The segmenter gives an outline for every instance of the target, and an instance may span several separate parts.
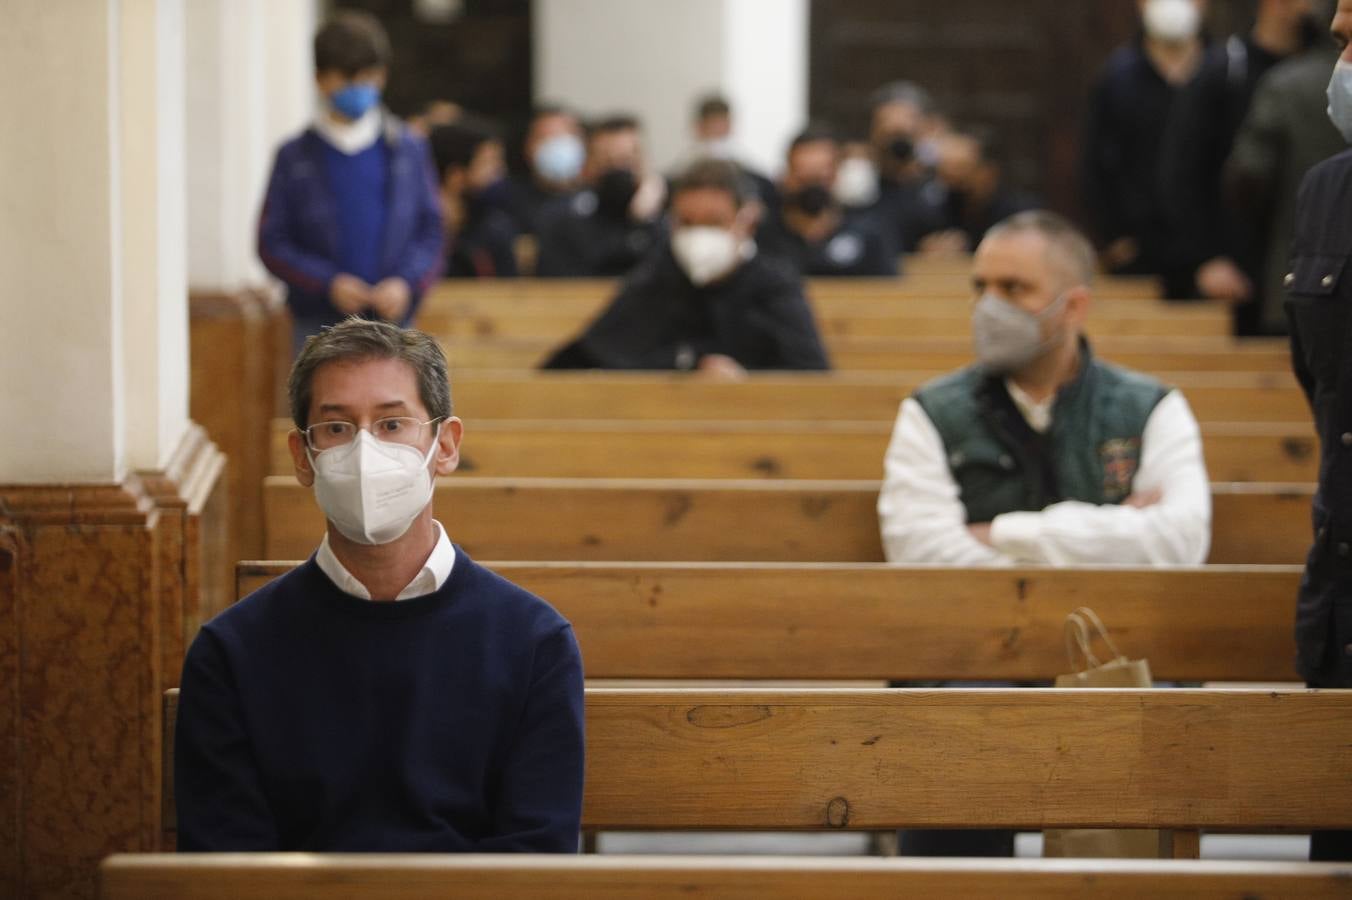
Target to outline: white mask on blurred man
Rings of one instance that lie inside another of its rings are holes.
[[[1143,13],[1143,22],[1146,33],[1152,38],[1163,42],[1179,43],[1193,39],[1200,32],[1201,20],[1200,9],[1193,0],[1147,0]]]
[[[879,189],[878,173],[874,164],[868,159],[861,157],[850,157],[840,163],[833,189],[834,198],[845,207],[858,208],[871,206],[878,199]]]
[[[741,258],[741,243],[735,235],[727,229],[710,226],[686,226],[677,229],[671,239],[672,252],[677,262],[693,284],[702,287],[727,275],[735,268]]]
[[[1339,59],[1335,65],[1330,82],[1327,89],[1329,118],[1348,143],[1352,145],[1352,63]]]

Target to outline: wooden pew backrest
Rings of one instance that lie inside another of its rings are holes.
[[[1155,900],[1208,900],[1218,898],[1278,896],[1298,900],[1348,895],[1352,866],[1336,864],[1106,860],[986,860],[595,856],[379,855],[252,854],[231,856],[191,854],[183,855],[120,855],[107,858],[99,870],[101,900],[163,900],[191,896],[200,900],[236,900],[243,897],[307,900],[340,896],[346,900],[425,900],[491,896],[500,900],[536,900],[585,897],[594,900],[685,900],[692,897],[725,897],[785,900],[809,897],[848,897],[854,900],[893,900],[898,897],[1000,897],[1009,900],[1077,900],[1084,897],[1149,897]]]
[[[1067,612],[1089,604],[1104,618],[1123,652],[1148,659],[1155,677],[1163,680],[1272,682],[1297,681],[1289,632],[1301,571],[1299,567],[1210,567],[1199,569],[1046,569],[986,570],[819,564],[750,565],[490,562],[502,576],[546,599],[574,625],[589,679],[865,680],[1047,680],[1069,669],[1062,633]],[[295,567],[293,562],[241,562],[235,570],[239,598]]]
[[[1352,691],[1058,690],[588,690],[586,702],[586,785],[582,825],[589,830],[883,830],[913,827],[1100,827],[1241,830],[1345,829],[1352,827],[1352,778],[1328,776],[1348,773],[1347,747],[1352,744]]]
[[[843,562],[883,562],[876,509],[879,483],[855,481],[792,481],[448,478],[437,481],[435,503],[449,531],[471,556],[481,559],[612,561]],[[1304,560],[1311,540],[1309,516],[1313,487],[1309,485],[1213,484],[1213,532],[1210,562],[1217,564],[1294,564]],[[265,480],[266,557],[289,560],[310,555],[324,531],[323,518],[309,491],[290,477],[273,476]]]

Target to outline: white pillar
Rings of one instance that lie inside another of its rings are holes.
[[[120,130],[122,218],[122,335],[125,371],[124,426],[128,465],[135,469],[155,469],[167,464],[188,426],[188,360],[184,120],[184,0],[120,0]]]
[[[671,166],[689,144],[692,109],[697,96],[720,90],[733,102],[736,140],[748,162],[767,172],[779,171],[787,143],[807,119],[808,0],[533,0],[535,98],[567,102],[590,116],[617,110],[630,111],[642,117],[651,162],[660,170]]]
[[[0,107],[17,127],[0,129],[0,256],[0,321],[0,415],[5,437],[0,442],[0,481],[21,484],[120,480],[126,468],[121,253],[122,204],[119,166],[120,22],[118,1],[53,3],[48,0],[10,0],[5,5],[6,28],[0,29],[0,55],[10,76],[0,80]]]
[[[187,306],[183,241],[184,197],[182,0],[88,0],[78,3],[17,0],[6,5],[7,27],[0,31],[0,57],[13,75],[0,85],[0,101],[21,127],[0,132],[0,234],[0,283],[6,284],[0,342],[0,418],[6,433],[0,444],[0,481],[17,484],[118,482],[128,470],[161,468],[177,448],[187,429]]]

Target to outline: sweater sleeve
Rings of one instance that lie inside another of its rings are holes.
[[[314,315],[335,312],[327,301],[330,283],[341,272],[333,261],[306,250],[295,237],[300,225],[289,197],[288,150],[284,147],[276,156],[258,225],[257,251],[264,266],[275,276],[294,288],[289,299],[296,313],[300,315]],[[297,302],[305,304],[306,308],[295,308]]]
[[[1182,394],[1174,390],[1160,401],[1144,427],[1140,467],[1133,482],[1133,492],[1160,491],[1160,501],[1142,509],[1123,505],[1096,505],[1070,501],[1054,504],[1039,512],[1018,512],[997,516],[992,524],[992,540],[996,548],[1021,562],[1044,565],[1199,565],[1205,562],[1210,542],[1211,498],[1198,424]]]
[[[757,312],[758,323],[772,336],[777,349],[776,358],[768,368],[791,370],[829,370],[830,365],[812,310],[799,283],[786,282],[782,287],[778,287],[765,304]]]
[[[405,137],[411,144],[409,150],[420,169],[420,177],[415,178],[415,195],[412,199],[415,211],[416,222],[412,239],[402,254],[397,267],[398,274],[409,286],[414,302],[407,316],[411,320],[422,296],[443,271],[447,246],[439,204],[437,185],[429,150],[423,141]]]
[[[580,654],[572,629],[565,625],[546,638],[536,651],[531,688],[517,729],[507,747],[494,813],[494,834],[479,841],[474,849],[479,852],[578,852],[584,769],[583,671]]]
[[[175,733],[174,770],[178,828],[178,846],[181,851],[266,851],[279,849],[279,835],[252,754],[250,741],[245,729],[237,690],[217,637],[204,628],[193,642],[184,664]]]

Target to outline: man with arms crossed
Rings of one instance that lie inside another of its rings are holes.
[[[202,627],[184,664],[174,755],[181,850],[426,851],[577,851],[583,775],[583,680],[579,653],[570,625],[546,603],[475,563],[451,542],[432,514],[433,477],[455,470],[463,425],[452,414],[446,359],[432,337],[387,323],[349,319],[308,339],[290,374],[290,400],[296,427],[289,440],[298,480],[314,491],[328,521],[327,533],[309,561],[241,601]]]
[[[1098,360],[1083,333],[1092,297],[1094,255],[1088,241],[1056,214],[1033,210],[1013,216],[992,228],[975,253],[973,331],[977,364],[924,386],[902,404],[885,463],[885,479],[878,506],[888,561],[958,565],[1079,564],[1183,565],[1204,563],[1209,546],[1210,496],[1198,426],[1183,396],[1151,378]]]

